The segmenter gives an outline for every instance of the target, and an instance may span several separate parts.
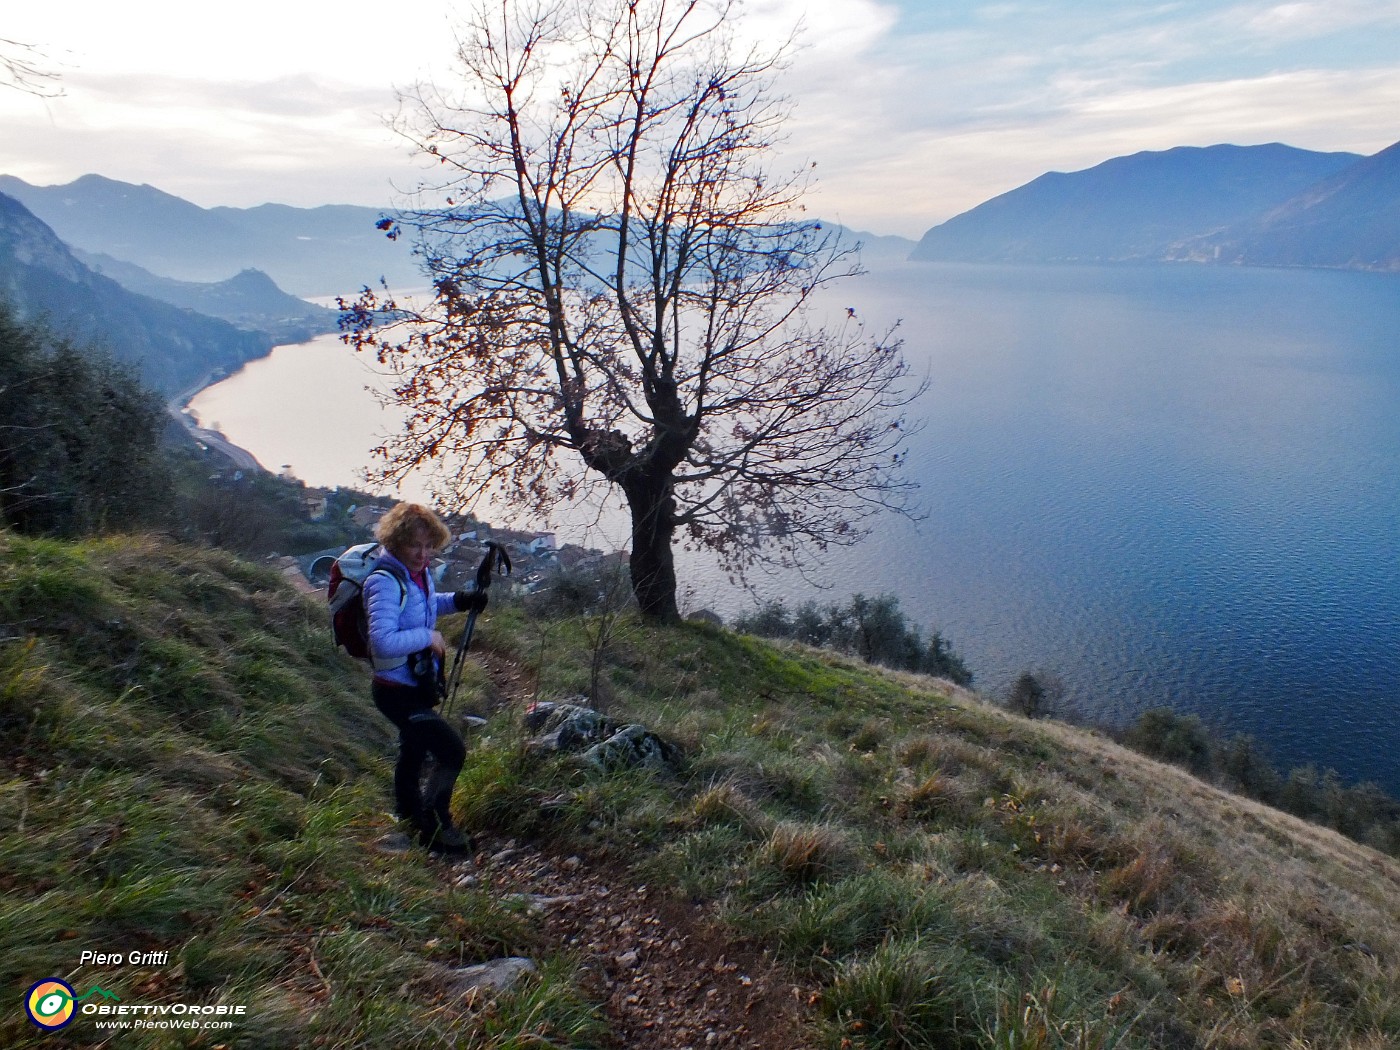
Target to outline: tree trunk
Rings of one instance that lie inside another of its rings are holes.
[[[675,503],[671,493],[672,480],[668,473],[661,477],[639,472],[623,483],[632,521],[632,549],[630,559],[630,572],[633,591],[642,613],[646,618],[668,622],[678,621],[679,615],[676,597],[677,583],[672,545],[675,531]]]

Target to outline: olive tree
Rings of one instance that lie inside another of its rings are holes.
[[[909,487],[901,474],[907,404],[918,393],[892,330],[872,334],[851,310],[815,318],[814,296],[833,281],[858,271],[854,251],[801,210],[810,172],[770,170],[789,106],[772,88],[785,51],[741,46],[734,31],[735,6],[706,0],[485,0],[462,23],[452,86],[422,85],[404,96],[398,126],[445,174],[418,206],[380,224],[392,236],[410,232],[432,287],[431,298],[415,302],[368,289],[345,309],[346,340],[377,355],[396,377],[391,397],[409,410],[405,431],[382,446],[381,483],[428,464],[442,499],[458,505],[487,495],[539,513],[588,495],[601,483],[621,494],[631,520],[631,584],[642,612],[661,619],[677,615],[674,547],[679,541],[716,550],[740,567],[757,557],[789,562],[806,548],[854,542],[873,507],[904,509]]]

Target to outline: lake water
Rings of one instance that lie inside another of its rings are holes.
[[[902,318],[908,356],[931,379],[910,461],[928,513],[923,521],[885,520],[865,545],[829,555],[811,574],[831,586],[823,596],[792,575],[759,579],[760,594],[834,601],[856,591],[895,593],[912,620],[939,628],[974,670],[979,687],[996,694],[1024,669],[1051,671],[1064,681],[1071,702],[1095,718],[1120,724],[1156,704],[1198,713],[1224,731],[1253,733],[1286,765],[1311,762],[1400,790],[1400,276],[1371,274],[1180,267],[988,267],[908,265],[849,282],[836,294],[873,322]],[[192,407],[274,470],[287,463],[308,483],[352,483],[377,433],[396,424],[362,388],[374,376],[331,337],[285,349],[201,394]],[[682,559],[689,602],[732,614],[753,606],[702,558]]]

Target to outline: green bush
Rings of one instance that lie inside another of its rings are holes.
[[[30,535],[82,535],[154,522],[169,501],[170,477],[159,451],[159,438],[167,422],[160,398],[140,384],[134,372],[97,349],[82,349],[36,325],[21,324],[7,306],[0,302],[0,523]]]
[[[883,594],[871,599],[859,593],[843,604],[835,603],[820,608],[809,600],[791,612],[783,600],[764,601],[752,614],[735,619],[734,629],[763,637],[789,639],[856,655],[869,663],[947,678],[961,685],[971,685],[973,674],[944,637],[935,629],[924,641],[922,626],[910,623],[893,595]]]
[[[1166,708],[1157,708],[1143,712],[1126,734],[1125,743],[1143,753],[1187,768],[1199,773],[1209,772],[1212,765],[1212,748],[1209,734],[1198,716],[1178,714]]]
[[[1026,672],[1018,676],[1011,688],[1008,698],[1008,706],[1014,711],[1031,718],[1038,717],[1045,713],[1045,706],[1047,695],[1047,688],[1034,673]]]

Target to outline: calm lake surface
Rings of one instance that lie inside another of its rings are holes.
[[[1197,713],[1223,731],[1253,733],[1285,766],[1313,762],[1400,792],[1400,278],[1394,275],[1179,267],[980,267],[921,265],[887,269],[843,285],[839,300],[876,324],[901,319],[908,357],[931,378],[910,460],[928,513],[920,523],[885,519],[865,545],[832,553],[808,573],[831,587],[824,595],[792,575],[758,579],[760,595],[838,601],[854,591],[895,593],[913,620],[941,630],[976,673],[979,688],[997,694],[1022,670],[1050,671],[1064,680],[1070,702],[1097,719],[1119,724],[1158,704]],[[396,425],[362,388],[375,377],[332,337],[283,349],[199,395],[193,410],[275,470],[288,463],[308,483],[353,483],[376,434]],[[753,605],[702,558],[683,559],[690,603],[732,615]]]

